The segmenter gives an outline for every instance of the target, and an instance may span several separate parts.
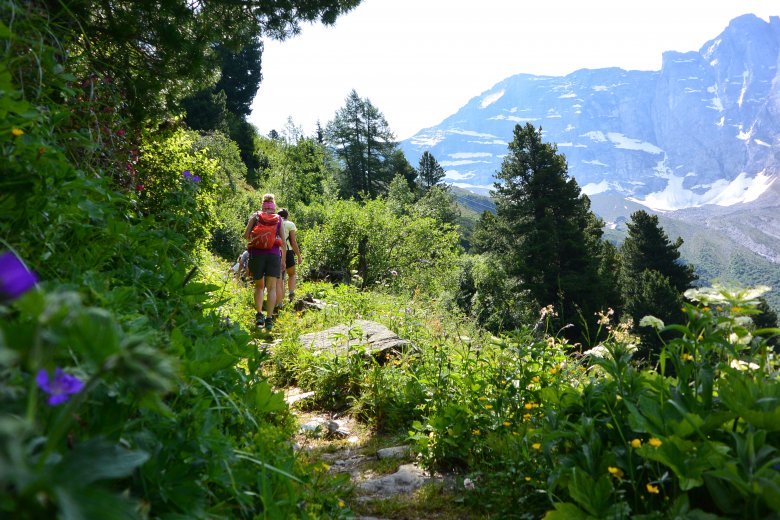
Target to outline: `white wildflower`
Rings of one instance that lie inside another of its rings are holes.
[[[649,326],[654,328],[657,330],[663,329],[665,325],[663,321],[660,319],[650,315],[648,315],[643,317],[640,321],[639,325],[642,327]]]
[[[756,370],[760,368],[757,364],[740,360],[735,359],[731,361],[730,366],[731,368],[742,371],[751,370]]]

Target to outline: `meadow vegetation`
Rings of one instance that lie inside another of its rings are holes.
[[[303,20],[332,21],[357,1],[251,3],[254,24],[220,32],[239,12],[235,2],[203,2],[203,9],[156,10],[156,2],[136,3],[150,18],[132,21],[131,2],[112,2],[119,18],[104,17],[105,2],[74,2],[72,10],[59,3],[2,1],[0,39],[0,514],[18,519],[351,518],[359,510],[351,484],[293,446],[298,425],[280,390],[294,386],[315,393],[307,407],[351,415],[375,436],[374,443],[406,441],[422,466],[454,477],[456,490],[424,489],[415,499],[388,501],[371,511],[391,517],[574,519],[768,518],[780,513],[780,387],[772,337],[778,336],[777,317],[761,300],[768,288],[694,287],[695,275],[679,261],[678,247],[648,214],[636,212],[625,250],[609,245],[554,144],[541,142],[541,129],[518,126],[497,186],[498,210],[466,226],[433,156],[414,169],[399,152],[387,127],[353,136],[343,124],[365,113],[369,122],[384,121],[375,106],[352,91],[342,112],[317,135],[304,137],[294,126],[260,137],[246,121],[246,90],[224,80],[241,57],[257,55],[259,36],[284,38]],[[320,312],[281,311],[272,347],[253,328],[252,294],[228,269],[245,245],[240,233],[265,191],[273,191],[299,227],[304,281],[297,291],[328,303]],[[359,319],[378,321],[409,342],[409,348],[380,359],[363,355]],[[298,341],[299,335],[347,324],[348,355],[312,351]],[[143,21],[155,47],[111,24],[125,18],[127,31]],[[195,33],[193,48],[161,36],[174,28]],[[189,70],[176,60],[196,56]],[[257,88],[258,75],[250,75],[246,88]]]

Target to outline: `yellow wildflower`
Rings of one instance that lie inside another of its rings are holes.
[[[518,436],[519,434],[518,432],[514,431],[512,431],[512,435],[514,436]]]
[[[527,421],[531,419],[532,418],[531,414],[526,413],[526,414],[523,415],[523,420]]]
[[[551,375],[555,375],[557,372],[557,368],[551,368],[549,371],[549,372]]]
[[[692,355],[688,353],[684,353],[682,356],[682,360],[685,361],[693,361],[693,359],[694,359]]]
[[[640,439],[636,438],[632,440],[630,444],[632,448],[637,448],[641,447],[642,443]]]
[[[609,473],[617,478],[622,478],[624,474],[622,470],[620,468],[611,466],[607,468]]]
[[[525,479],[526,481],[530,481],[533,479],[529,476],[526,476]]]
[[[340,508],[344,508],[346,504],[345,503],[343,500],[339,500],[338,503],[338,507]]]
[[[15,127],[13,128],[12,128],[11,132],[14,137],[19,137],[23,135],[24,135],[25,131],[20,128]]]
[[[658,486],[655,486],[649,483],[646,486],[647,491],[650,493],[655,494],[659,494],[660,491]]]
[[[540,377],[539,376],[535,376],[532,378],[532,382],[537,383],[541,382],[540,381]]]
[[[512,424],[508,421],[504,421],[503,424],[503,426],[508,427]]]
[[[493,406],[489,404],[488,404],[484,406],[486,407],[485,408],[489,410],[493,408]]]
[[[541,444],[539,443],[533,443],[531,447],[536,450],[540,450],[541,448]]]
[[[662,441],[660,439],[652,437],[648,442],[651,446],[657,448],[661,446],[662,445]]]
[[[472,430],[472,434],[476,436],[479,436],[481,432],[480,431],[479,429],[474,429],[476,430]]]

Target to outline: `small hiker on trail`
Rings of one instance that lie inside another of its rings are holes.
[[[262,211],[253,213],[248,220],[244,234],[244,238],[249,242],[249,268],[254,280],[254,297],[256,309],[256,326],[261,327],[265,326],[267,331],[271,331],[274,322],[273,313],[276,296],[277,281],[284,266],[286,246],[283,239],[282,219],[275,213],[276,209],[275,198],[273,194],[268,193],[263,196]],[[264,288],[268,289],[268,297],[265,303],[266,316],[263,315],[263,298]]]
[[[234,274],[236,282],[243,282],[247,278],[249,253],[246,249],[242,254],[238,256],[236,262],[231,269]]]
[[[288,281],[289,301],[291,302],[294,300],[296,284],[296,265],[300,265],[301,261],[301,255],[297,239],[297,226],[289,218],[289,212],[287,208],[282,208],[277,213],[283,220],[284,240],[287,247],[285,264]],[[284,271],[278,281],[277,290],[277,301],[276,306],[280,307],[284,300]]]

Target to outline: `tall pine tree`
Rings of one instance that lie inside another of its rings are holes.
[[[497,178],[495,193],[498,220],[506,235],[507,249],[503,255],[508,273],[518,278],[521,288],[528,290],[538,306],[553,304],[562,312],[561,319],[575,325],[569,335],[574,338],[580,332],[581,318],[591,322],[594,313],[607,306],[605,286],[599,276],[603,247],[601,240],[603,223],[591,213],[589,200],[580,190],[575,180],[569,177],[565,157],[557,153],[557,146],[542,142],[542,130],[527,124],[515,127],[514,136]]]
[[[621,248],[621,261],[620,282],[623,298],[625,313],[632,318],[637,331],[641,336],[643,345],[642,354],[646,357],[652,357],[652,353],[660,347],[660,342],[653,331],[638,328],[639,321],[646,315],[653,315],[668,323],[678,321],[681,317],[682,294],[697,278],[692,267],[681,262],[679,249],[683,242],[679,237],[673,244],[659,224],[658,217],[641,210],[631,214],[631,220],[628,224],[628,234]]]
[[[327,124],[325,132],[325,141],[333,147],[343,166],[344,178],[342,189],[344,195],[348,197],[363,194],[373,198],[380,194],[385,193],[394,174],[392,157],[397,148],[397,144],[384,116],[369,100],[360,98],[354,89],[346,99],[346,105],[337,111],[334,119]]]
[[[438,185],[440,181],[444,178],[446,174],[444,169],[430,152],[425,151],[420,158],[418,169],[418,180],[421,190],[424,192],[428,191],[431,187]]]

